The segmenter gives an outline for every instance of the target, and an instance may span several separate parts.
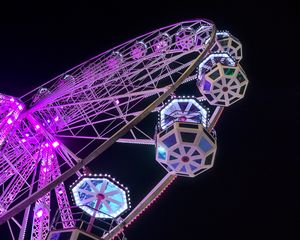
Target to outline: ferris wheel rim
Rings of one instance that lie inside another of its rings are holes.
[[[173,23],[168,25],[151,31],[138,36],[134,38],[122,43],[99,54],[75,66],[61,74],[58,75],[49,80],[41,85],[38,86],[26,93],[19,97],[21,99],[25,97],[42,87],[53,81],[59,77],[63,76],[68,73],[77,68],[82,66],[90,61],[95,59],[101,56],[110,52],[112,52],[122,46],[125,45],[130,42],[148,35],[154,32],[163,30],[177,25],[179,23]],[[203,21],[208,23],[212,26],[214,26],[214,22],[208,19],[204,18],[194,18],[196,19],[192,19],[181,22],[182,23],[190,23],[196,21]]]

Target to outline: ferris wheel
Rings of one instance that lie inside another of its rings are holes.
[[[18,98],[0,93],[0,223],[7,225],[13,239],[66,239],[77,239],[80,234],[88,236],[92,239],[124,239],[123,230],[146,209],[178,176],[195,177],[212,167],[216,156],[217,142],[214,128],[224,108],[229,106],[243,98],[248,84],[248,79],[240,64],[242,57],[242,49],[240,41],[228,32],[218,31],[212,22],[204,19],[196,19],[167,26],[133,39],[101,54],[77,66]],[[153,145],[155,149],[155,159],[166,173],[165,177],[152,189],[138,205],[131,208],[129,190],[110,175],[89,171],[85,166],[116,142]],[[193,96],[177,96],[173,93],[178,87],[191,82],[197,93]],[[155,114],[159,116],[156,128],[150,129],[141,121],[149,114]],[[55,194],[57,210],[55,216],[49,211],[54,201],[50,193]],[[78,179],[71,185],[66,187],[64,182],[76,174]]]

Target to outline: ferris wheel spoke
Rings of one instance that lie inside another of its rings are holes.
[[[191,155],[194,150],[191,146],[190,148],[186,154],[189,155]]]
[[[81,117],[79,118],[77,119],[81,121],[82,121],[82,117]],[[163,91],[161,92],[163,92],[167,89],[165,88],[161,90]],[[76,122],[72,121],[72,125],[73,124]],[[107,112],[109,109],[104,110]],[[142,95],[141,97],[138,99],[142,99]],[[132,101],[136,100],[137,99],[133,99]],[[113,109],[113,107],[109,108],[112,109]],[[67,128],[72,129],[70,127]],[[106,112],[101,113],[103,114]],[[76,126],[79,127],[81,126]],[[95,116],[97,116],[96,114]],[[90,117],[92,117],[91,115]],[[51,106],[50,107],[51,109]]]
[[[22,228],[21,224],[13,217],[12,219],[15,223],[20,229]]]
[[[180,163],[182,162],[178,159],[174,159],[173,161],[172,159],[172,164]],[[177,168],[176,166],[175,170]]]
[[[178,102],[177,101],[174,105],[174,111],[180,111],[181,113],[181,109]]]
[[[25,181],[27,180],[32,173],[34,169],[35,163],[33,160],[32,162],[28,164],[22,169],[20,173],[19,174],[23,177],[21,177],[17,174],[15,174],[11,181],[9,183],[6,187],[4,192],[1,194],[0,198],[0,202],[2,206],[3,209],[7,210],[11,204],[24,194],[27,190],[25,190],[29,188],[24,188]],[[31,188],[30,184],[28,187]]]
[[[142,138],[132,139],[134,138],[121,138],[117,140],[117,142],[122,143],[140,144],[151,145],[155,145],[155,141],[154,139]],[[62,135],[58,134],[60,135],[56,135],[57,137],[64,138],[82,139],[98,140],[103,141],[107,140],[110,138],[108,137],[104,137],[86,136],[76,136]],[[80,151],[76,152],[79,153]]]
[[[236,94],[236,92],[235,92],[231,89],[227,92],[233,96],[237,95]]]
[[[89,191],[85,189],[80,189],[79,187],[78,191],[84,193],[88,195],[96,195],[96,193],[94,192]]]
[[[189,164],[185,164],[185,169],[186,167],[187,172],[192,172],[192,170],[190,164],[188,163]]]
[[[120,206],[122,206],[122,203],[121,202],[116,200],[109,197],[110,198],[106,198],[107,201],[112,202]]]
[[[181,169],[184,165],[180,160],[178,166],[173,170],[178,171],[180,170],[178,169]]]
[[[107,197],[120,193],[120,191],[118,190],[112,190],[114,191],[106,192],[104,193],[105,197]]]
[[[181,145],[179,146],[180,152],[180,156],[182,156],[186,155],[186,151],[183,145]]]
[[[135,126],[134,129],[135,129],[145,137],[148,139],[153,140],[154,140],[154,139],[144,132],[139,128]]]
[[[107,209],[110,214],[112,211],[112,209],[108,202],[105,200],[103,200],[103,203]]]
[[[92,201],[97,199],[96,196],[95,196],[88,198],[81,201],[81,204],[84,205]]]
[[[201,164],[195,161],[192,161],[194,160],[198,160],[196,159],[192,159],[191,163],[190,161],[191,166],[192,164],[193,166],[199,168],[197,167],[201,166]],[[198,159],[199,159],[199,158],[198,157]]]
[[[226,80],[226,78],[221,78],[222,86],[226,86],[227,85]]]
[[[181,154],[179,154],[174,151],[170,154],[178,158],[182,157],[181,156]]]
[[[222,89],[218,88],[214,90],[212,90],[212,93],[217,94],[221,92],[221,90]]]
[[[228,84],[227,82],[228,86],[232,86],[231,85],[235,80],[235,78],[231,78],[228,82]]]
[[[160,75],[158,79],[155,79],[151,82],[148,81],[147,83],[140,85],[142,84],[138,84],[138,87],[142,87],[151,86],[152,82],[156,81],[156,82],[160,79],[169,75],[170,75],[170,72],[168,72],[163,76],[164,75]],[[170,59],[162,66],[167,66],[169,63],[170,62],[174,61],[174,59]],[[56,98],[56,102],[60,99],[66,98],[66,97],[65,93],[63,96]],[[42,109],[44,107],[45,109],[45,106],[41,105],[43,106],[36,106],[35,109],[38,110]],[[156,68],[154,68],[153,72],[156,72],[163,68],[162,67],[158,69]],[[142,78],[138,79],[134,80],[139,83],[141,82]],[[178,69],[173,69],[174,72],[178,71]],[[112,92],[110,92],[109,95],[113,96]],[[103,98],[104,96],[99,97],[99,99]],[[143,89],[138,90],[140,91]],[[98,88],[100,86],[99,84]],[[72,92],[68,93],[71,94],[71,93]],[[137,85],[135,88],[136,89]],[[147,97],[147,94],[146,95]]]
[[[108,183],[108,181],[104,180],[103,181],[103,182],[99,191],[102,195],[105,191],[107,187]]]
[[[188,112],[193,105],[192,101],[191,103],[190,101],[184,111],[187,112]]]
[[[229,102],[229,97],[228,93],[224,93],[225,102]]]
[[[223,86],[221,86],[223,85],[218,82],[215,82],[214,85],[215,86],[219,89],[215,89],[220,91],[220,88],[221,90]],[[213,91],[214,91],[214,90],[213,89]]]
[[[88,184],[94,192],[94,193],[98,193],[99,191],[93,183],[89,180],[87,182]]]
[[[190,159],[192,160],[196,160],[201,158],[201,156],[199,155],[195,155],[197,156],[191,156]],[[191,162],[194,163],[194,162],[195,161]]]
[[[224,97],[225,94],[224,93],[220,91],[217,96],[216,96],[218,100],[221,100],[223,98],[224,100],[225,96]]]
[[[102,115],[105,116],[105,114],[106,114],[113,117],[108,118],[104,118],[100,120],[94,121],[93,121],[90,123],[78,124],[82,122],[83,122],[84,118],[83,119],[81,115],[76,115],[69,123],[68,129],[71,130],[80,129],[78,128],[83,128],[92,124],[96,124],[108,122],[122,118],[122,116],[135,116],[139,113],[131,112],[133,113],[125,113],[122,115],[112,115],[108,113],[110,112],[102,112]],[[93,113],[95,114],[89,115],[89,118],[99,115],[98,113]],[[106,111],[108,111],[113,109],[115,108],[110,108],[112,109],[106,109]],[[63,131],[66,129],[63,129],[57,132]],[[100,109],[99,111],[101,111]],[[76,124],[78,125],[75,125]]]
[[[108,130],[106,132],[102,132],[101,135],[103,136],[107,135],[105,136],[110,136],[107,134],[112,133],[112,134],[116,131],[113,131],[119,128],[123,125],[125,125],[123,121],[120,121],[120,122],[116,124]]]
[[[10,232],[12,239],[15,240],[14,233],[14,231],[13,231],[11,226],[9,220],[7,221]]]

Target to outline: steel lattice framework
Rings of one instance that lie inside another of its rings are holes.
[[[20,229],[19,239],[24,239],[25,231],[27,227],[31,204],[35,202],[31,235],[32,239],[45,239],[48,233],[50,221],[49,212],[51,204],[50,190],[54,189],[58,206],[61,210],[61,215],[64,222],[63,228],[74,228],[74,223],[66,190],[63,182],[73,174],[82,175],[80,169],[115,142],[145,144],[155,145],[154,129],[150,129],[138,123],[147,115],[152,112],[157,112],[161,103],[182,83],[198,80],[198,72],[194,70],[210,52],[211,47],[225,50],[215,37],[216,31],[214,24],[208,20],[198,19],[199,20],[186,21],[156,30],[122,44],[85,62],[24,95],[20,99],[1,94],[0,101],[1,126],[0,131],[0,185],[2,186],[0,194],[0,209],[1,223],[7,222],[11,230],[11,225],[8,219],[12,219]],[[141,212],[174,180],[176,176],[168,174],[128,216],[127,220],[104,238],[109,239],[117,234]],[[222,106],[213,107],[214,111],[206,127],[211,131],[223,110]],[[22,215],[22,224],[14,218],[17,214]],[[72,139],[73,144],[66,146],[65,139]]]

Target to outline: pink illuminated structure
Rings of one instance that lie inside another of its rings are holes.
[[[87,61],[18,98],[0,94],[0,187],[0,224],[7,223],[13,239],[23,240],[28,234],[34,240],[46,239],[49,232],[53,206],[58,206],[63,230],[72,229],[77,226],[72,212],[64,182],[73,176],[82,177],[84,167],[116,142],[134,144],[147,144],[156,147],[155,129],[149,129],[148,125],[142,124],[142,120],[150,114],[156,114],[164,108],[162,104],[180,85],[193,81],[197,96],[193,97],[195,103],[206,101],[212,115],[208,116],[201,113],[204,120],[199,123],[204,130],[210,136],[224,108],[230,105],[226,99],[224,104],[218,104],[217,100],[206,99],[209,95],[218,98],[212,85],[224,90],[227,86],[239,100],[244,96],[247,80],[243,71],[242,79],[235,80],[239,77],[240,59],[238,54],[231,56],[231,52],[236,53],[240,50],[223,42],[217,43],[218,49],[222,53],[218,62],[207,60],[212,53],[212,47],[216,45],[217,38],[215,25],[208,20],[198,19],[171,25],[140,36],[101,54]],[[119,234],[141,214],[178,176],[169,170],[165,176],[149,193],[144,199],[127,214],[122,222],[104,234],[103,239],[111,239]],[[185,110],[176,115],[167,113],[182,122],[191,122],[192,115],[185,115]],[[226,78],[235,83],[238,89],[243,88],[243,93],[237,92],[235,87],[226,83]],[[159,129],[169,129],[173,122],[165,122]],[[222,71],[215,79],[211,74],[217,68]],[[56,205],[51,197],[51,190],[56,197]],[[222,58],[224,54],[230,59],[229,63]],[[104,201],[99,194],[99,204]],[[237,43],[235,38],[229,43]],[[184,163],[188,158],[182,158]],[[163,137],[161,131],[159,137]]]

